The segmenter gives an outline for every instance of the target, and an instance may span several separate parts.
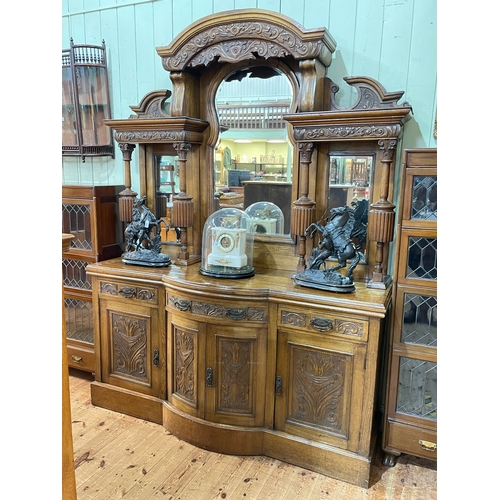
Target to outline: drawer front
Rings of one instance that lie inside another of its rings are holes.
[[[323,311],[305,310],[297,310],[285,307],[280,307],[278,311],[278,319],[279,325],[291,329],[298,329],[302,331],[314,332],[346,339],[366,341],[368,337],[369,323],[367,320],[359,318],[327,313]]]
[[[268,319],[268,309],[266,305],[262,304],[256,304],[248,305],[248,303],[241,301],[235,301],[232,303],[226,300],[223,304],[203,299],[192,300],[176,294],[167,293],[166,299],[167,307],[180,311],[193,318],[198,320],[202,318],[213,320],[231,320],[236,323],[260,323],[265,324]]]
[[[68,341],[67,350],[68,366],[79,369],[84,371],[93,372],[95,371],[95,363],[94,348],[87,348],[71,345]]]
[[[145,286],[139,284],[104,280],[98,281],[98,288],[100,296],[107,297],[121,298],[125,300],[139,304],[147,304],[158,305],[158,288],[155,287]]]
[[[424,429],[414,426],[408,425],[398,422],[389,421],[387,425],[387,451],[393,450],[397,450],[401,452],[429,459],[437,460],[437,432],[428,429]]]

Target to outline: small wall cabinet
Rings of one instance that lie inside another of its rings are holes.
[[[113,258],[122,254],[123,233],[117,217],[118,195],[124,186],[62,186],[62,232],[75,236],[68,249],[62,253],[62,261],[68,359],[69,366],[94,373],[94,331],[91,283],[86,274],[86,267],[91,263]]]
[[[103,119],[111,119],[111,111],[107,70],[106,51],[104,40],[102,46],[92,45],[75,45],[71,37],[69,49],[62,51],[62,156],[81,156],[84,162],[86,157],[103,156],[114,156],[114,148],[110,130],[103,123]]]
[[[402,201],[399,219],[396,253],[395,292],[390,341],[387,391],[383,434],[384,464],[394,466],[394,458],[404,453],[437,460],[437,149],[410,149],[404,151],[401,185]]]

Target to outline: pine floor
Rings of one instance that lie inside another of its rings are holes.
[[[154,499],[177,500],[243,499],[282,500],[317,500],[321,499],[350,500],[433,500],[437,498],[437,466],[435,462],[403,454],[392,468],[382,465],[380,449],[374,460],[369,489],[364,489],[267,457],[228,456],[206,451],[179,440],[160,425],[94,406],[90,399],[90,382],[94,379],[90,374],[70,369],[71,410],[78,500],[147,500]]]

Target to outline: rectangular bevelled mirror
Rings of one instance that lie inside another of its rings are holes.
[[[328,214],[333,208],[345,206],[353,207],[355,218],[352,239],[364,256],[363,262],[366,262],[367,244],[367,229],[374,161],[373,156],[366,154],[357,154],[353,155],[330,152],[329,157],[327,208]]]

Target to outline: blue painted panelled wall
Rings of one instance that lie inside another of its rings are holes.
[[[107,49],[113,119],[126,118],[131,114],[130,105],[137,105],[145,94],[156,89],[171,88],[171,83],[155,47],[168,45],[181,31],[199,18],[218,12],[236,9],[253,8],[272,10],[288,16],[308,29],[327,27],[338,45],[327,75],[341,87],[339,105],[346,106],[355,98],[342,80],[343,76],[369,76],[379,81],[388,92],[404,90],[403,101],[408,101],[413,106],[413,118],[406,124],[402,148],[437,147],[433,134],[436,110],[437,80],[437,0],[135,0],[62,0],[62,49],[68,48],[71,36],[76,44],[99,44],[105,39]],[[77,158],[63,158],[63,184],[123,184],[123,170],[120,151],[115,158],[87,158],[84,164]],[[132,187],[138,192],[139,186],[137,155],[133,155],[132,168]]]

